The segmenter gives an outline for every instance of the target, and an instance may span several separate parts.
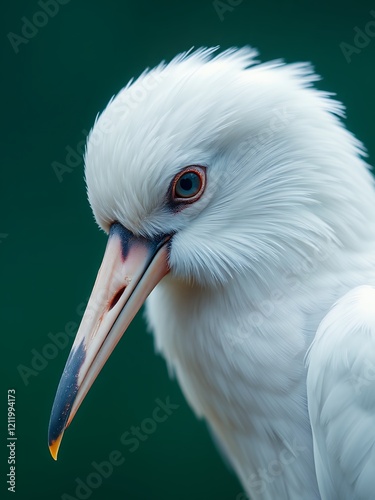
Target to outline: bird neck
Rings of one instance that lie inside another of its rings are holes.
[[[186,398],[198,416],[206,418],[229,458],[251,498],[274,499],[318,498],[313,459],[312,439],[307,411],[305,381],[304,356],[309,343],[302,315],[292,300],[284,296],[278,301],[271,298],[259,301],[257,306],[243,307],[249,297],[243,296],[245,283],[228,283],[226,287],[208,290],[177,281],[169,276],[150,297],[148,315],[155,333],[157,347],[164,355],[177,377]],[[249,298],[255,303],[254,295]]]

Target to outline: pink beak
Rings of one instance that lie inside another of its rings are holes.
[[[57,390],[51,414],[49,428],[49,446],[52,457],[56,460],[60,444],[65,430],[71,422],[78,409],[97,376],[125,331],[151,291],[169,271],[168,261],[170,236],[166,235],[150,240],[140,237],[136,237],[120,224],[116,223],[111,226],[105,254],[91,295]]]

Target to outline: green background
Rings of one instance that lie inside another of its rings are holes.
[[[336,93],[347,106],[348,126],[367,146],[373,164],[375,153],[374,130],[375,38],[347,63],[340,48],[340,42],[353,43],[355,25],[362,29],[371,18],[369,11],[375,8],[375,2],[267,2],[244,0],[224,13],[221,21],[212,1],[117,1],[71,0],[26,44],[21,44],[16,55],[7,37],[8,32],[21,33],[23,15],[30,19],[40,10],[37,1],[2,1],[0,33],[2,102],[1,111],[0,258],[1,274],[1,393],[0,418],[2,433],[1,498],[8,494],[5,476],[8,467],[6,461],[7,387],[17,390],[17,442],[16,497],[22,499],[59,499],[64,492],[75,497],[76,477],[84,480],[93,470],[91,461],[102,462],[114,450],[120,450],[126,461],[90,495],[91,499],[241,499],[241,487],[219,456],[203,422],[197,420],[185,402],[176,382],[169,379],[164,361],[154,353],[152,336],[146,333],[142,314],[138,315],[106,365],[65,436],[57,463],[51,459],[47,446],[47,426],[54,395],[70,346],[62,349],[24,383],[18,371],[19,364],[31,367],[32,349],[41,352],[50,341],[47,334],[61,332],[70,321],[79,322],[81,311],[77,309],[88,296],[107,240],[96,227],[86,199],[82,161],[59,182],[51,166],[54,161],[65,163],[66,145],[76,149],[93,123],[96,114],[125,83],[144,69],[191,47],[219,45],[224,48],[249,44],[260,49],[262,61],[282,57],[288,62],[311,61],[324,79],[318,86]],[[180,406],[133,454],[119,442],[122,433],[152,415],[156,398],[167,398]]]

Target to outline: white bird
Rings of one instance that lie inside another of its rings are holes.
[[[114,97],[97,120],[88,139],[85,162],[88,196],[97,224],[110,235],[103,262],[59,386],[51,416],[49,444],[55,459],[61,438],[108,356],[151,291],[147,304],[147,317],[155,336],[157,349],[163,354],[197,416],[205,418],[235,470],[247,494],[253,499],[374,499],[375,486],[375,238],[375,189],[362,144],[342,125],[343,106],[312,86],[317,78],[308,64],[257,63],[255,51],[244,47],[214,55],[215,48],[186,53],[143,74]]]

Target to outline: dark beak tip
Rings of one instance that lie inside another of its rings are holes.
[[[48,442],[51,454],[56,461],[57,454],[64,431],[71,412],[71,409],[78,393],[78,377],[80,369],[86,357],[83,340],[80,345],[72,352],[68,359],[62,376],[59,384],[53,405],[50,418],[48,434]]]

